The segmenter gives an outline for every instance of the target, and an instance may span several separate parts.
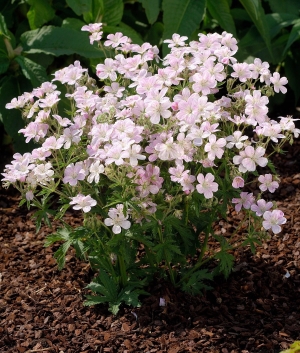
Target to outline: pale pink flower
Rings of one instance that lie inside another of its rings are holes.
[[[71,199],[70,205],[74,205],[73,208],[74,210],[78,210],[82,209],[82,211],[86,213],[90,211],[92,207],[96,205],[98,203],[89,195],[85,196],[81,194],[79,194],[75,197],[73,197],[69,198]]]
[[[243,206],[246,209],[250,209],[251,206],[254,202],[254,198],[252,193],[242,192],[241,191],[240,198],[234,198],[232,199],[232,203],[235,204],[235,208],[236,212],[239,212]]]
[[[185,41],[189,38],[186,36],[181,36],[178,34],[173,34],[172,37],[172,39],[168,39],[163,41],[165,43],[169,43],[168,46],[170,48],[172,48],[176,46],[183,46],[185,45]]]
[[[261,191],[265,191],[269,190],[272,193],[276,192],[275,191],[279,186],[278,182],[273,180],[272,174],[267,174],[259,176],[258,180],[261,184],[260,183],[259,187]]]
[[[233,187],[236,188],[240,188],[244,187],[244,179],[242,177],[238,176],[234,178],[232,184]]]
[[[210,94],[211,90],[212,89],[216,87],[217,83],[217,82],[214,76],[209,73],[208,71],[204,71],[203,73],[195,73],[190,79],[193,83],[192,87],[195,93],[202,93],[202,95],[206,95]]]
[[[273,207],[273,203],[271,202],[267,202],[263,199],[259,199],[257,202],[252,204],[251,206],[251,210],[255,212],[257,216],[262,216],[265,212],[269,210]]]
[[[89,170],[90,173],[87,179],[88,182],[91,183],[94,181],[96,183],[98,183],[100,178],[100,174],[104,173],[105,168],[104,168],[103,164],[101,164],[99,160],[97,160],[90,165]]]
[[[76,186],[78,182],[78,181],[86,179],[85,178],[85,174],[86,174],[84,169],[82,163],[79,162],[74,165],[74,163],[69,164],[66,168],[64,174],[63,183],[68,183],[72,186]]]
[[[112,226],[112,230],[114,234],[118,234],[122,232],[122,228],[126,230],[130,228],[132,222],[128,221],[129,216],[128,214],[124,215],[124,210],[123,212],[124,207],[122,204],[118,204],[115,208],[110,208],[108,212],[108,216],[110,217],[105,219],[104,222],[106,226]]]
[[[287,88],[283,86],[285,85],[289,82],[288,81],[286,77],[281,77],[280,79],[280,75],[278,72],[274,72],[272,77],[270,78],[271,84],[272,82],[274,86],[274,90],[277,94],[278,93],[280,92],[284,94],[287,92]]]
[[[204,149],[207,153],[208,151],[208,159],[212,160],[213,162],[216,157],[220,159],[223,155],[224,151],[223,147],[226,145],[226,140],[223,138],[221,138],[217,140],[216,135],[213,134],[209,136],[209,142],[207,143],[206,144]]]
[[[105,46],[112,46],[110,47],[115,48],[117,47],[121,44],[125,44],[129,42],[130,41],[128,37],[123,35],[121,32],[117,32],[114,34],[109,34],[107,37],[107,39],[104,43]]]
[[[263,223],[263,227],[267,230],[271,229],[272,230],[274,234],[278,234],[281,230],[280,224],[281,225],[286,223],[286,219],[284,216],[283,218],[284,214],[281,210],[275,210],[271,211],[266,211],[263,215],[264,220]]]
[[[227,136],[226,139],[228,142],[226,146],[226,147],[230,149],[234,147],[234,145],[237,149],[241,149],[244,145],[244,141],[248,139],[248,137],[244,135],[242,135],[242,132],[237,130],[237,131],[234,132],[233,135]]]
[[[216,192],[218,189],[218,185],[215,181],[214,183],[214,177],[211,173],[207,173],[205,177],[204,176],[201,172],[197,177],[197,181],[200,183],[196,186],[197,191],[201,194],[204,194],[205,199],[209,199],[213,197],[213,192]]]
[[[260,146],[255,149],[251,146],[247,146],[242,152],[241,150],[239,155],[233,157],[233,163],[235,164],[239,164],[239,171],[243,173],[247,171],[255,171],[256,169],[256,165],[258,165],[262,167],[266,166],[268,162],[267,158],[263,157],[265,153],[265,149],[264,148]]]
[[[247,80],[252,78],[252,73],[249,68],[249,64],[245,63],[237,63],[232,65],[233,70],[234,70],[231,74],[232,77],[237,78],[241,81],[239,82],[246,82]]]

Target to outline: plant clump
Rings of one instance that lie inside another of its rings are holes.
[[[90,32],[90,42],[98,41],[112,55],[96,66],[97,81],[90,77],[79,61],[56,72],[52,81],[43,83],[40,87],[13,99],[6,107],[21,109],[28,126],[20,130],[28,142],[34,140],[39,146],[30,153],[16,154],[3,173],[5,185],[13,184],[22,194],[24,203],[39,208],[35,215],[38,230],[42,220],[49,222],[49,214],[62,221],[62,228],[46,239],[46,246],[58,241],[65,241],[55,254],[59,267],[63,268],[66,251],[72,244],[80,256],[88,260],[98,274],[88,287],[96,294],[87,297],[86,305],[108,302],[111,311],[116,314],[122,302],[135,306],[140,305],[139,296],[146,293],[144,289],[155,276],[168,277],[174,285],[193,295],[206,289],[215,274],[229,275],[234,262],[233,247],[251,246],[252,251],[268,231],[278,234],[286,219],[275,203],[264,199],[263,192],[274,192],[279,185],[274,167],[269,158],[274,151],[280,151],[286,141],[292,142],[300,134],[291,117],[280,117],[278,121],[268,118],[268,97],[276,92],[286,93],[287,78],[270,72],[268,63],[256,58],[252,64],[238,63],[234,56],[238,49],[236,40],[230,33],[199,35],[199,40],[186,44],[187,38],[174,34],[170,40],[166,40],[171,52],[160,60],[158,48],[147,43],[137,45],[121,33],[111,34],[102,42],[101,24],[92,24],[81,28]],[[231,244],[230,238],[216,233],[213,226],[216,221],[226,217],[230,206],[244,215],[237,230],[247,224],[238,244]],[[83,225],[75,229],[64,223],[63,216],[70,207],[83,214]],[[246,190],[247,183],[255,178],[260,188],[255,195]],[[209,258],[205,257],[210,238],[220,245]],[[215,259],[218,266],[213,270],[208,270],[204,264],[210,259]],[[258,167],[270,168],[268,173],[260,174]]]

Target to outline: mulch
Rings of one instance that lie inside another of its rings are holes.
[[[91,280],[93,275],[88,264],[77,259],[73,250],[69,250],[65,268],[59,272],[53,256],[59,245],[43,248],[44,239],[54,230],[44,226],[36,235],[34,223],[31,218],[32,212],[25,207],[18,207],[20,197],[14,189],[0,189],[0,353],[28,353],[32,352],[59,353],[94,353],[98,352],[125,353],[159,353],[206,352],[217,353],[278,352],[289,347],[294,340],[300,339],[300,185],[300,140],[291,147],[287,146],[285,155],[275,155],[273,159],[281,176],[281,188],[274,194],[267,195],[271,199],[276,200],[278,207],[284,211],[288,220],[280,234],[272,235],[259,246],[254,256],[248,248],[237,251],[234,269],[227,280],[221,277],[215,278],[213,290],[205,292],[203,296],[192,297],[172,288],[166,281],[156,281],[147,289],[151,296],[142,297],[142,305],[139,309],[122,306],[118,316],[113,316],[104,305],[85,307],[83,302],[88,291],[85,287]],[[228,223],[221,222],[217,225],[226,236],[231,226],[229,217]],[[70,223],[78,226],[81,220],[70,212],[67,216]],[[166,306],[159,306],[160,298],[166,299]]]

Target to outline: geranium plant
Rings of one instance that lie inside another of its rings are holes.
[[[120,303],[139,305],[139,295],[145,293],[144,288],[157,276],[168,277],[174,285],[191,294],[197,294],[207,287],[215,274],[229,275],[234,262],[233,248],[249,245],[254,252],[255,246],[268,231],[278,234],[286,219],[273,202],[264,199],[263,192],[273,192],[280,185],[268,155],[280,150],[283,144],[299,134],[291,117],[282,117],[275,121],[268,118],[268,97],[275,91],[285,93],[286,78],[270,72],[268,63],[256,58],[252,64],[238,63],[234,56],[238,49],[236,41],[230,33],[199,35],[199,40],[186,44],[187,38],[174,34],[171,40],[165,40],[172,51],[162,60],[156,47],[149,44],[136,45],[120,33],[108,35],[106,41],[102,42],[101,24],[92,24],[81,28],[91,33],[90,39],[115,52],[114,58],[107,58],[96,66],[97,80],[91,78],[79,62],[55,72],[53,82],[46,82],[32,92],[13,99],[6,108],[20,108],[28,124],[22,131],[27,141],[34,140],[39,146],[30,153],[16,154],[3,173],[5,185],[13,184],[22,194],[24,203],[39,208],[35,215],[39,230],[42,220],[50,223],[49,216],[62,221],[62,228],[46,238],[46,246],[58,241],[64,241],[55,254],[59,268],[63,267],[67,250],[73,244],[78,255],[88,260],[97,275],[88,287],[96,294],[87,298],[86,305],[108,302],[113,313],[118,311]],[[234,207],[234,213],[245,216],[237,219],[236,234],[241,229],[239,241],[217,231],[216,221],[223,220]],[[70,207],[82,214],[82,226],[74,229],[64,222],[64,214]],[[249,181],[257,180],[259,188],[255,195],[245,189]],[[213,259],[217,267],[209,270],[203,264]],[[260,173],[258,167],[269,168]],[[208,253],[210,243],[216,243]]]

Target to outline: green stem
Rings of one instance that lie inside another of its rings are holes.
[[[125,262],[123,256],[119,255],[118,256],[118,261],[121,278],[121,282],[124,289],[125,288],[127,284],[127,280],[126,267]]]
[[[183,282],[188,278],[190,277],[192,273],[202,266],[205,262],[207,262],[206,260],[202,261],[206,251],[209,237],[210,233],[210,227],[205,233],[205,237],[203,242],[200,254],[198,259],[197,262],[194,267],[189,270],[181,279],[178,283],[179,286],[182,282]]]

